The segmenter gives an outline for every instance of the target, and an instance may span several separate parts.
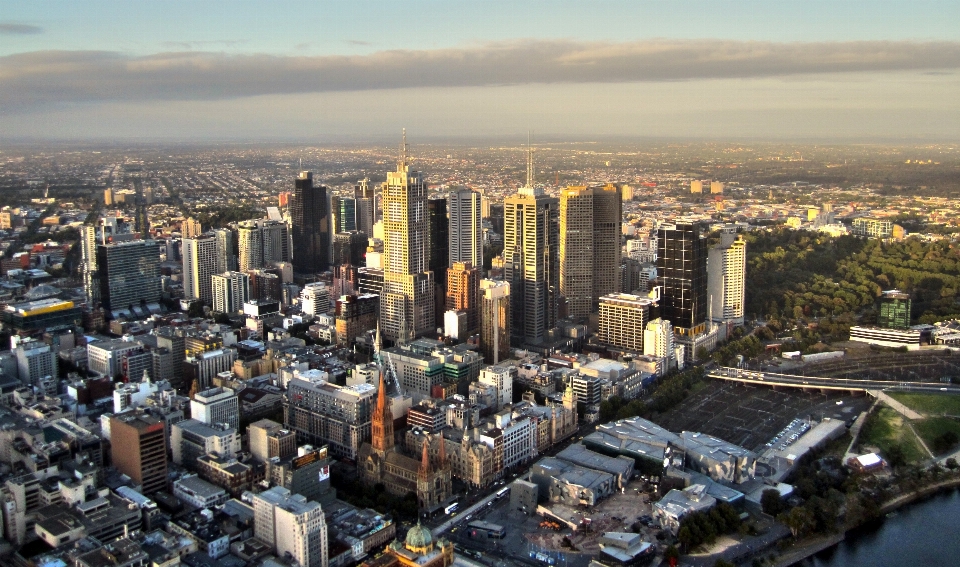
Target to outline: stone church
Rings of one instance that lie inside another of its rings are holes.
[[[388,492],[402,497],[410,492],[416,493],[421,515],[434,512],[445,504],[452,496],[451,469],[441,442],[441,449],[432,463],[428,443],[424,441],[421,459],[417,460],[398,451],[394,437],[393,416],[386,394],[386,385],[381,371],[377,404],[371,419],[371,441],[363,443],[358,454],[357,467],[361,482],[369,487],[382,482]]]

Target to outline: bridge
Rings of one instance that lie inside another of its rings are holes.
[[[821,390],[863,391],[878,390],[893,390],[930,393],[945,393],[960,394],[960,386],[943,383],[919,382],[821,377],[758,371],[728,367],[718,367],[707,372],[707,376],[711,378],[754,385]]]

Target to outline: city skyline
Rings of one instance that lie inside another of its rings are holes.
[[[352,141],[384,140],[403,126],[416,126],[417,137],[512,137],[532,129],[545,136],[582,138],[635,137],[814,139],[955,139],[960,110],[954,94],[960,86],[960,33],[948,22],[960,20],[960,3],[929,2],[904,6],[890,2],[803,3],[689,2],[670,4],[608,2],[597,7],[574,3],[459,3],[455,11],[430,2],[379,5],[376,10],[339,3],[242,3],[238,10],[218,2],[156,4],[133,8],[110,2],[91,2],[52,11],[29,5],[9,4],[0,23],[1,100],[5,109],[0,122],[5,139],[273,140]],[[428,34],[384,34],[375,32],[407,18]],[[306,34],[289,34],[293,22],[303,23]]]

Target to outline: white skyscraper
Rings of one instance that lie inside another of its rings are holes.
[[[327,315],[331,306],[330,293],[330,289],[322,282],[313,282],[305,285],[300,294],[301,312],[305,315]]]
[[[182,243],[183,274],[184,298],[189,299],[198,299],[207,304],[212,304],[213,300],[212,277],[216,272],[217,266],[217,241],[212,235],[201,235],[193,238],[183,238]]]
[[[482,195],[478,192],[465,188],[449,192],[448,200],[449,228],[449,257],[448,266],[452,266],[457,262],[468,262],[477,267],[483,267],[482,246],[482,240],[481,205]]]
[[[270,546],[276,555],[281,557],[288,553],[301,567],[328,567],[327,527],[321,506],[318,502],[310,501],[300,494],[293,494],[287,489],[277,486],[253,496],[254,520],[254,535],[257,539]]]
[[[427,207],[427,189],[420,173],[412,169],[407,162],[405,135],[396,172],[389,172],[381,192],[382,198],[384,241],[383,265],[384,281],[381,299],[381,326],[384,336],[393,341],[400,339],[405,340],[436,331],[435,320],[434,275],[429,269],[429,223]]]
[[[479,383],[495,387],[497,391],[498,405],[497,410],[502,409],[505,405],[513,403],[513,381],[516,371],[516,367],[512,366],[489,366],[481,370],[479,378]]]
[[[716,324],[725,324],[742,325],[744,321],[744,301],[746,258],[746,243],[741,236],[722,232],[720,244],[710,249],[708,253],[707,269],[708,275],[708,288],[711,320]]]

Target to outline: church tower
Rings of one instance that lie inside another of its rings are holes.
[[[436,492],[434,488],[432,469],[430,461],[429,448],[429,440],[425,438],[422,445],[422,454],[420,466],[417,479],[417,489],[419,505],[421,511],[429,511],[433,508],[435,503],[434,496]]]
[[[382,455],[393,450],[394,446],[394,425],[392,413],[386,394],[386,386],[382,370],[381,370],[377,404],[371,419],[371,444],[374,451]]]

